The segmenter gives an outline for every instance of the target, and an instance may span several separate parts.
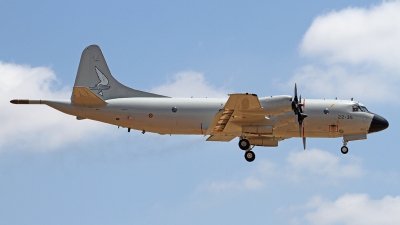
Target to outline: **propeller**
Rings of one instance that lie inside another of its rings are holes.
[[[306,138],[304,135],[304,129],[303,122],[307,115],[303,113],[303,104],[301,100],[301,94],[299,99],[297,96],[297,85],[295,82],[294,97],[294,98],[292,102],[292,108],[295,114],[296,115],[298,116],[299,132],[300,137],[302,137],[303,141],[303,145],[305,151],[306,145]]]

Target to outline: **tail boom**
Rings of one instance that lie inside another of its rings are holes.
[[[10,103],[15,104],[46,104],[41,100],[37,100],[21,99],[14,99],[10,101]]]

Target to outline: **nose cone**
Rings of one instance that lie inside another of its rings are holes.
[[[372,133],[381,131],[387,128],[388,128],[389,124],[387,120],[384,118],[376,114],[374,114],[373,119],[372,119],[368,133]]]

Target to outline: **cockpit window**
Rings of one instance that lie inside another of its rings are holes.
[[[363,112],[369,112],[367,108],[364,106],[362,106],[360,107]]]
[[[357,104],[356,104],[352,106],[353,110],[353,112],[369,112],[367,108],[365,106],[361,106]]]

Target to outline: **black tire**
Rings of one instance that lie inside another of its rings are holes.
[[[250,144],[248,140],[246,139],[241,139],[238,144],[240,148],[240,149],[244,150],[248,150],[250,148]]]
[[[348,152],[349,151],[347,146],[343,146],[341,149],[342,154],[347,154]]]
[[[253,151],[246,151],[245,155],[244,156],[247,161],[250,162],[254,161],[255,157],[255,155]]]

